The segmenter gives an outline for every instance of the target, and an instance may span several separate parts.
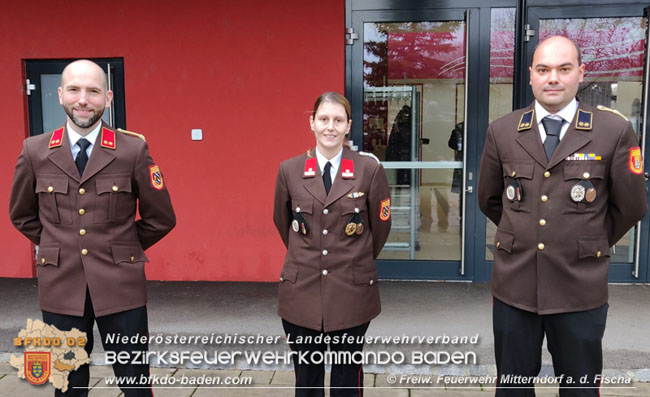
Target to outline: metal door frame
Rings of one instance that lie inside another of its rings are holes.
[[[466,65],[465,148],[464,154],[467,177],[462,183],[472,187],[477,176],[476,142],[482,138],[473,139],[484,135],[474,133],[478,130],[479,88],[478,80],[479,34],[479,8],[461,8],[457,6],[453,8],[439,8],[399,10],[375,10],[353,11],[349,12],[350,22],[347,26],[352,28],[359,38],[345,50],[350,54],[346,63],[346,93],[352,104],[352,124],[351,139],[361,147],[363,140],[362,122],[363,96],[363,24],[367,22],[393,22],[410,21],[414,22],[441,21],[466,21]],[[377,267],[380,277],[390,279],[438,279],[472,281],[474,277],[474,239],[466,237],[462,241],[465,246],[460,257],[465,261],[401,260],[377,260]],[[474,230],[478,208],[473,194],[468,194],[463,202],[464,222],[461,237],[465,230]],[[421,169],[435,168],[437,166],[424,162],[408,163],[407,167]],[[471,138],[467,139],[468,131]],[[394,163],[386,165],[392,167]]]

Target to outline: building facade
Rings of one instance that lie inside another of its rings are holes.
[[[393,195],[393,230],[377,264],[381,278],[397,279],[489,281],[495,228],[477,209],[475,189],[487,123],[533,101],[528,82],[528,68],[536,42],[554,34],[567,35],[580,45],[587,71],[579,95],[582,101],[617,109],[632,121],[645,149],[647,22],[643,2],[605,1],[462,0],[452,1],[327,0],[320,2],[288,1],[281,6],[257,0],[235,3],[190,0],[181,4],[171,1],[114,1],[110,6],[68,2],[65,8],[38,0],[26,5],[5,5],[0,16],[0,56],[4,73],[0,74],[0,116],[5,125],[4,144],[0,146],[0,204],[7,208],[13,168],[25,137],[49,131],[64,123],[56,93],[61,70],[70,59],[89,58],[104,66],[115,94],[115,104],[104,116],[113,125],[144,134],[169,186],[179,223],[170,236],[148,251],[147,278],[156,280],[276,281],[285,251],[271,220],[274,182],[279,162],[302,152],[314,144],[307,120],[314,100],[322,91],[344,91],[353,106],[352,142],[358,149],[376,154],[386,167]],[[612,248],[611,282],[648,283],[649,221],[645,219]],[[5,256],[1,277],[34,277],[34,248],[11,226],[7,216],[0,227]]]

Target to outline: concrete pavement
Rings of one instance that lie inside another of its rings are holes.
[[[372,322],[368,332],[369,336],[426,336],[431,337],[478,336],[478,343],[376,343],[366,346],[365,351],[374,352],[403,353],[408,359],[415,352],[447,351],[470,352],[476,356],[476,363],[462,364],[407,364],[379,365],[365,365],[366,396],[440,396],[493,395],[490,383],[465,385],[452,384],[453,379],[468,380],[470,376],[495,376],[491,327],[491,302],[488,284],[412,282],[381,282],[382,314]],[[154,282],[149,283],[149,305],[150,335],[232,335],[282,336],[283,332],[276,311],[276,284],[267,283]],[[628,379],[632,384],[614,384],[601,390],[602,396],[650,396],[650,365],[650,285],[611,285],[609,317],[604,339],[604,374],[612,379]],[[153,373],[164,379],[196,379],[205,373],[206,377],[234,377],[238,380],[250,377],[253,383],[227,388],[205,385],[187,385],[183,387],[154,388],[157,396],[292,396],[293,374],[290,366],[279,364],[253,364],[248,360],[238,360],[233,365],[184,363],[176,366],[162,361],[154,361]],[[0,279],[0,299],[4,312],[0,326],[0,396],[30,396],[51,395],[52,386],[35,387],[16,377],[16,371],[7,364],[11,353],[19,354],[23,351],[13,347],[12,341],[28,318],[40,319],[35,279]],[[281,337],[279,342],[249,345],[240,343],[220,344],[150,345],[152,351],[173,350],[242,352],[271,351],[281,355],[289,351]],[[96,381],[90,396],[117,396],[120,392],[114,387],[103,388],[112,371],[108,365],[93,365],[91,377]],[[104,358],[97,333],[92,363],[103,364]],[[551,357],[545,351],[541,375],[552,375]],[[553,395],[558,392],[554,384],[545,389],[539,384],[538,395]],[[451,378],[437,378],[448,374]]]

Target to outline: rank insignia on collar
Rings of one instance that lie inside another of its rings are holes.
[[[102,127],[101,136],[100,138],[101,146],[106,148],[113,149],[113,151],[116,147],[115,136],[115,132],[105,127]]]
[[[532,109],[522,114],[518,126],[518,131],[528,130],[532,127],[534,116],[534,109]]]
[[[583,130],[587,131],[592,129],[592,123],[593,113],[591,112],[580,109],[579,108],[577,112],[576,119],[575,128],[579,130]]]
[[[341,159],[341,165],[340,163],[341,171],[341,175],[343,179],[355,179],[354,170],[354,164],[353,160],[349,159]]]
[[[381,201],[380,207],[380,211],[379,216],[381,221],[386,221],[390,219],[390,198]]]
[[[151,165],[150,167],[149,165],[149,170],[151,179],[151,183],[154,188],[158,190],[162,190],[164,186],[163,178],[158,166],[156,165]]]
[[[317,160],[315,157],[311,157],[306,159],[305,164],[303,177],[305,178],[314,177],[316,174]]]
[[[629,168],[632,173],[639,175],[643,174],[643,164],[640,147],[634,147],[630,148],[629,155]]]
[[[63,135],[64,131],[64,127],[62,127],[52,132],[51,138],[48,146],[51,150],[51,148],[60,147],[62,144]]]

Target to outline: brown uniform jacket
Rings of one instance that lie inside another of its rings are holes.
[[[579,109],[551,159],[547,161],[534,114],[534,105],[515,111],[489,125],[481,164],[477,198],[481,209],[497,226],[491,288],[494,296],[505,303],[527,311],[548,314],[588,310],[605,304],[608,299],[607,283],[610,249],[647,211],[645,178],[639,163],[631,164],[639,146],[631,125],[622,117],[609,111],[596,109],[579,101]],[[586,179],[595,186],[596,196],[592,202],[574,202],[571,196],[572,187]],[[523,192],[522,201],[509,201],[505,190],[515,177],[520,182]],[[577,160],[581,155],[593,154],[594,160]]]
[[[390,194],[387,180],[383,167],[374,159],[344,148],[341,165],[333,182],[330,192],[326,195],[320,169],[316,162],[315,175],[306,177],[304,173],[307,153],[281,162],[276,182],[274,212],[274,222],[287,249],[286,259],[280,276],[278,314],[285,320],[310,329],[321,330],[321,325],[326,332],[357,326],[368,322],[379,314],[381,309],[375,261],[390,232]],[[363,234],[348,236],[345,232],[346,225],[358,210],[364,224]],[[292,230],[293,213],[298,210],[310,227],[307,235]],[[344,159],[352,160],[354,165],[354,178],[343,179],[342,174],[345,170],[343,164]],[[364,193],[359,197],[353,198],[355,193]]]
[[[92,299],[95,315],[102,316],[146,305],[146,291],[144,265],[148,260],[143,251],[158,241],[175,226],[175,217],[167,189],[150,156],[146,142],[138,138],[117,132],[103,124],[81,178],[72,157],[67,131],[62,133],[62,141],[57,143],[52,133],[27,138],[16,166],[10,201],[10,218],[17,229],[38,246],[37,267],[40,306],[43,311],[79,316],[83,314],[87,285]],[[135,221],[136,204],[141,218]],[[115,148],[102,146],[104,141]]]

